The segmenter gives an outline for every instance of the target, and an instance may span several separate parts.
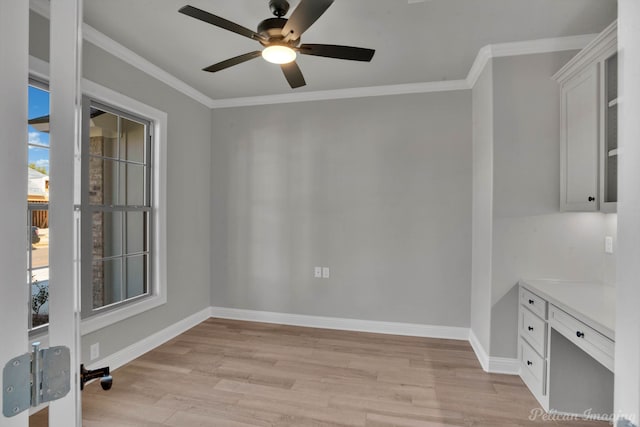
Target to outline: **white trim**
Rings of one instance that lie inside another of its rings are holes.
[[[485,372],[497,374],[518,375],[520,374],[520,364],[518,359],[498,357],[490,357],[476,336],[472,329],[470,329],[468,338],[469,342],[475,353],[480,363],[482,368]]]
[[[81,320],[81,334],[83,335],[103,328],[125,319],[167,303],[166,254],[167,250],[166,233],[166,175],[167,125],[168,117],[166,113],[107,88],[87,80],[82,79],[82,93],[97,100],[118,108],[140,115],[151,120],[154,124],[153,135],[153,183],[153,222],[154,226],[152,254],[153,258],[153,269],[151,286],[153,295],[116,309]]]
[[[497,374],[518,375],[520,374],[520,363],[518,359],[514,358],[490,357],[489,360],[489,370],[488,372]]]
[[[596,61],[601,57],[606,57],[612,54],[611,50],[617,50],[617,19],[606,28],[584,47],[580,53],[574,57],[557,72],[552,78],[561,83],[567,80],[583,70],[586,65],[591,64]]]
[[[482,345],[480,343],[477,337],[472,329],[470,328],[468,338],[469,342],[476,355],[476,356],[480,363],[482,368],[486,372],[490,372],[490,368],[489,357]]]
[[[137,358],[192,328],[210,318],[211,309],[208,307],[175,323],[170,326],[143,339],[121,350],[106,357],[92,362],[87,369],[93,369],[98,367],[108,365],[112,371]]]
[[[181,80],[152,63],[136,53],[85,23],[84,22],[82,29],[83,36],[86,41],[100,48],[140,70],[204,105],[211,108],[215,101]],[[48,19],[50,15],[50,9],[49,2],[45,0],[30,0],[30,8],[36,13]]]
[[[408,323],[389,322],[340,318],[271,312],[219,307],[211,307],[211,317],[237,320],[254,321],[259,322],[318,328],[387,334],[422,337],[459,340],[467,340],[469,335],[469,328],[460,327],[438,326]]]
[[[29,58],[29,71],[30,75],[34,77],[42,80],[49,81],[49,63],[38,58],[30,55]]]
[[[84,38],[88,42],[108,52],[117,58],[122,60],[166,84],[172,88],[190,97],[200,103],[210,108],[216,101],[195,89],[191,86],[162,69],[131,50],[120,44],[87,24],[84,24],[83,29]]]
[[[451,81],[443,81],[405,84],[367,87],[292,93],[251,97],[235,98],[215,100],[211,108],[215,109],[246,106],[289,103],[342,99],[372,97],[407,94],[422,93],[465,90],[469,89],[466,80],[453,80]]]
[[[382,96],[462,90],[467,90],[473,87],[489,59],[499,57],[582,49],[595,38],[595,34],[550,38],[518,42],[501,43],[484,46],[480,49],[465,80],[441,81],[342,89],[321,91],[290,93],[275,95],[221,99],[213,99],[162,69],[89,25],[83,24],[83,34],[87,41],[144,72],[211,109],[314,101]],[[49,2],[45,0],[30,0],[30,9],[46,18],[49,18]]]
[[[487,63],[490,59],[500,57],[546,53],[570,50],[581,50],[596,38],[597,34],[582,35],[553,38],[549,38],[518,42],[503,43],[487,45],[480,49],[466,79],[467,83],[470,88],[474,86]]]

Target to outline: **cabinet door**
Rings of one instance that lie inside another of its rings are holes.
[[[561,135],[561,211],[598,211],[598,161],[599,127],[599,70],[597,62],[591,66],[582,73],[565,83],[562,88]]]

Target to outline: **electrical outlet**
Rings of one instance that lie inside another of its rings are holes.
[[[613,238],[610,236],[606,236],[605,239],[605,253],[609,254],[613,254]]]
[[[329,278],[330,276],[330,271],[329,267],[323,267],[322,270],[322,278]]]
[[[99,343],[95,343],[90,346],[90,360],[94,360],[100,357],[100,352]]]
[[[322,278],[322,267],[315,267],[314,270],[314,278]]]

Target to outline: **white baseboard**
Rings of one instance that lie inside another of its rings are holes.
[[[418,324],[353,319],[271,312],[219,307],[211,307],[211,316],[219,318],[281,324],[295,326],[377,333],[410,336],[460,340],[468,340],[469,328],[459,327],[438,326]]]
[[[136,343],[102,359],[93,362],[87,367],[91,369],[106,365],[114,370],[170,340],[211,317],[308,327],[409,336],[459,340],[469,341],[484,371],[494,373],[510,374],[515,375],[519,374],[519,364],[517,359],[489,357],[472,330],[462,327],[453,327],[353,319],[271,312],[219,307],[209,307],[182,320]]]
[[[490,357],[479,341],[473,330],[470,330],[468,339],[482,367],[485,372],[498,374],[519,375],[520,371],[520,364],[518,359],[498,357]]]
[[[472,348],[474,351],[480,363],[482,368],[485,372],[489,372],[489,357],[482,345],[480,343],[477,337],[472,329],[470,329],[468,339]]]
[[[489,372],[498,374],[519,375],[520,373],[520,364],[518,359],[514,358],[490,357],[489,360]]]
[[[170,340],[195,326],[211,317],[211,308],[209,307],[198,312],[168,327],[145,338],[136,343],[125,348],[100,360],[93,361],[88,367],[88,369],[94,369],[100,366],[109,366],[112,371],[130,362],[136,358]]]

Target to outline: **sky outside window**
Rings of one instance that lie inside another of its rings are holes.
[[[49,147],[49,133],[41,132],[30,125],[28,127],[28,136],[29,148],[28,163],[32,164],[49,172],[49,149],[39,147]],[[49,105],[50,97],[48,92],[33,86],[29,86],[29,99],[28,116],[29,120],[49,115]]]

